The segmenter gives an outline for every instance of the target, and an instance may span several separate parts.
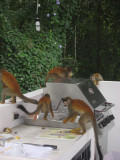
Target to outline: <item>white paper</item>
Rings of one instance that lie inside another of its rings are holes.
[[[7,156],[17,156],[21,157],[34,158],[46,158],[48,157],[51,152],[52,154],[53,148],[49,147],[36,146],[27,144],[23,144],[23,148],[24,154],[21,152],[22,153],[18,152],[14,154],[14,145],[15,145],[14,143],[10,143],[6,142],[5,145],[5,147],[0,147],[0,153]]]

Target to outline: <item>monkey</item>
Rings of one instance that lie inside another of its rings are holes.
[[[38,101],[33,99],[28,98],[22,94],[22,93],[20,89],[20,87],[15,77],[14,76],[14,75],[7,71],[3,68],[1,69],[0,70],[0,79],[2,83],[2,90],[1,97],[1,101],[0,103],[4,104],[5,102],[5,97],[7,96],[11,96],[12,100],[11,101],[12,103],[16,103],[16,96],[22,99],[23,101],[35,104],[38,104]]]
[[[104,81],[102,75],[98,73],[95,73],[91,75],[90,78],[94,83],[96,85],[100,84],[99,83],[99,81]]]
[[[46,77],[46,82],[49,82],[47,81],[52,80],[54,82],[60,79],[64,78],[68,78],[72,77],[73,74],[71,68],[67,67],[63,68],[64,67],[55,67],[51,69],[48,73]]]
[[[62,100],[64,104],[64,106],[68,107],[68,111],[69,113],[68,117],[63,120],[63,123],[67,123],[68,121],[73,122],[74,122],[78,114],[80,114],[80,117],[78,121],[80,126],[79,128],[72,129],[71,132],[76,133],[84,134],[86,131],[85,124],[89,121],[91,122],[94,130],[95,140],[98,152],[100,159],[101,160],[103,160],[103,156],[101,151],[100,149],[99,140],[98,142],[97,127],[96,120],[93,112],[89,106],[83,101],[79,99],[71,99],[71,97],[64,97],[66,98],[62,98]]]
[[[49,94],[45,94],[42,98],[41,97],[38,103],[37,108],[35,111],[31,112],[31,113],[26,110],[24,106],[20,104],[21,105],[17,105],[17,108],[22,110],[24,112],[29,115],[34,115],[34,120],[38,119],[37,118],[37,116],[41,110],[45,113],[44,114],[43,120],[47,120],[48,112],[50,111],[51,114],[54,119],[54,114],[52,108],[52,104],[50,99],[50,95]]]

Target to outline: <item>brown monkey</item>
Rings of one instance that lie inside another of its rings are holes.
[[[69,78],[73,75],[72,70],[68,67],[63,68],[61,67],[55,67],[49,71],[46,77],[46,82],[48,82],[50,80],[54,81],[58,80],[62,78]]]
[[[38,101],[33,99],[28,98],[23,95],[21,91],[18,83],[15,77],[9,72],[4,69],[0,69],[0,79],[2,83],[2,88],[3,86],[2,91],[1,99],[3,101],[0,103],[4,104],[5,102],[5,97],[7,96],[11,96],[12,98],[12,103],[16,103],[16,96],[17,96],[26,102],[32,103],[34,104],[38,104]]]
[[[73,132],[83,134],[86,132],[85,125],[89,120],[92,124],[94,131],[96,144],[100,159],[101,160],[103,160],[103,156],[101,151],[100,148],[98,140],[97,129],[96,120],[94,114],[91,109],[84,101],[77,99],[71,99],[71,97],[64,97],[66,98],[62,98],[62,100],[64,104],[64,106],[67,106],[68,107],[69,115],[66,119],[63,120],[63,123],[67,123],[68,121],[73,122],[74,122],[78,114],[80,114],[80,117],[78,123],[79,121],[80,128],[76,128],[71,130],[71,132]]]
[[[99,81],[103,81],[103,79],[102,75],[98,73],[95,73],[91,75],[90,78],[94,83],[96,85],[100,84],[99,83]]]
[[[50,95],[49,94],[45,94],[42,98],[41,97],[38,103],[37,109],[35,111],[31,112],[31,113],[27,111],[23,105],[19,105],[16,107],[22,110],[22,111],[29,115],[34,115],[34,120],[38,119],[37,118],[37,116],[41,110],[44,112],[44,118],[42,119],[47,120],[48,112],[50,111],[51,114],[54,119],[54,114],[52,108],[51,100],[50,99]]]

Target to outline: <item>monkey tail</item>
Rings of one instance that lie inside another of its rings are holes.
[[[103,154],[102,153],[99,145],[97,145],[97,149],[99,156],[99,160],[103,160]]]
[[[97,128],[96,119],[94,117],[92,121],[95,137],[95,140],[97,149],[99,156],[99,160],[103,160],[103,155],[101,150],[100,147],[98,139]],[[96,158],[94,159],[96,160]]]
[[[17,96],[26,102],[34,104],[38,104],[38,101],[34,99],[31,99],[21,94],[22,95],[19,95]]]
[[[33,115],[37,113],[35,112],[38,112],[38,107],[35,111],[31,112],[30,112],[27,110],[26,109],[23,105],[19,104],[18,106],[17,104],[17,108],[21,110],[27,114],[29,115]]]
[[[37,113],[41,110],[42,106],[42,104],[39,105],[39,103],[36,110],[32,112],[30,112],[27,110],[26,109],[23,105],[19,104],[18,106],[17,104],[17,108],[21,110],[27,114],[29,115],[33,115]]]
[[[29,113],[24,106],[20,104],[16,106],[18,107],[17,108],[21,110],[27,114],[30,115],[30,111]]]

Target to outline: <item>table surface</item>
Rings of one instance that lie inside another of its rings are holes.
[[[53,150],[53,152],[46,158],[39,158],[40,160],[43,159],[48,160],[46,159],[53,160],[63,160],[64,156],[66,160],[70,160],[80,149],[81,148],[91,139],[92,139],[92,143],[93,145],[94,143],[94,134],[93,130],[91,126],[88,127],[87,132],[83,135],[78,135],[73,139],[66,139],[66,140],[63,138],[48,138],[46,137],[42,138],[38,138],[38,134],[39,135],[43,134],[50,129],[46,127],[44,130],[42,127],[38,126],[31,126],[23,124],[20,124],[19,126],[12,128],[12,135],[14,138],[19,135],[20,139],[14,139],[10,141],[13,142],[27,143],[42,144],[40,145],[46,144],[53,145],[57,145],[57,150]],[[0,155],[0,159],[5,160],[28,160],[28,159],[30,160],[30,158],[25,158],[6,156]],[[94,146],[92,145],[90,149],[93,150],[94,153]]]

